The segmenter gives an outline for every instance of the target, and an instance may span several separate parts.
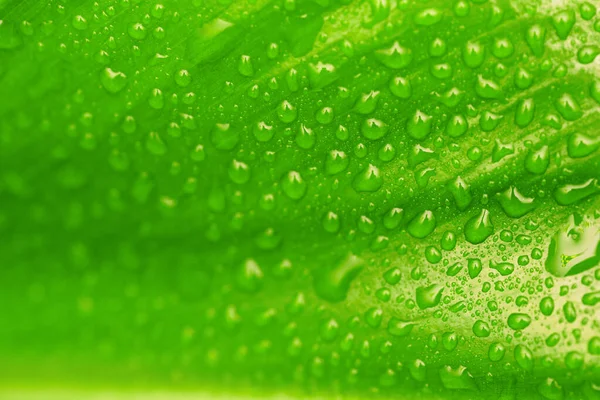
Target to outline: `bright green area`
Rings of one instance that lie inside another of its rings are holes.
[[[600,399],[600,60],[600,17],[593,2],[525,0],[367,0],[123,0],[73,1],[0,1],[0,398],[165,398],[213,396],[320,398],[505,399]]]

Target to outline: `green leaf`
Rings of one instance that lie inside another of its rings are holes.
[[[99,0],[75,2],[0,0],[0,302],[3,306],[0,328],[0,398],[125,398],[231,397],[486,399],[508,398],[595,399],[600,395],[600,342],[598,312],[600,285],[600,78],[597,60],[600,32],[594,2],[537,0],[458,1],[314,0],[176,0],[161,2]]]

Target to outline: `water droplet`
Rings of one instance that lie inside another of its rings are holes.
[[[331,212],[327,212],[323,218],[322,224],[323,228],[326,232],[332,233],[336,233],[339,231],[340,227],[340,223],[339,216],[333,212],[329,211]]]
[[[586,305],[587,306],[594,306],[598,304],[600,304],[600,291],[598,291],[594,292],[586,293],[582,298],[582,304]]]
[[[439,100],[445,105],[450,108],[453,108],[457,106],[464,96],[465,92],[455,87],[453,87],[445,93],[441,95],[436,94]]]
[[[238,65],[238,72],[242,75],[246,77],[251,77],[254,75],[254,71],[253,64],[252,65],[251,57],[247,55],[242,55],[239,60]]]
[[[484,132],[488,132],[493,131],[497,127],[504,117],[493,113],[488,111],[484,111],[480,119],[480,127]]]
[[[576,319],[576,310],[574,305],[572,301],[567,301],[563,306],[563,313],[565,317],[565,320],[570,323],[574,322]]]
[[[493,234],[494,229],[488,209],[482,209],[479,215],[472,218],[465,224],[464,231],[465,237],[467,241],[473,244],[477,244],[481,243],[486,240],[489,236]]]
[[[540,175],[545,173],[549,165],[549,149],[547,145],[544,145],[537,149],[534,148],[530,149],[525,159],[525,166],[526,170],[533,174]]]
[[[514,271],[514,266],[512,263],[504,262],[496,262],[492,260],[490,260],[490,268],[494,269],[495,270],[503,276],[507,276],[513,273]]]
[[[524,99],[518,102],[515,117],[515,124],[521,128],[526,128],[533,120],[535,112],[535,104],[532,98]]]
[[[514,350],[514,356],[517,363],[521,368],[527,371],[531,371],[533,368],[533,356],[530,350],[526,346],[522,345],[517,345]]]
[[[237,284],[239,288],[243,291],[250,293],[255,293],[259,290],[262,285],[263,277],[263,273],[261,269],[257,263],[252,259],[247,259],[242,265],[239,270],[237,276]]]
[[[298,112],[296,108],[290,103],[286,100],[284,100],[277,109],[277,113],[280,121],[286,123],[290,123],[296,120]]]
[[[267,49],[267,57],[270,59],[274,59],[278,57],[279,53],[279,45],[276,43],[270,43]]]
[[[388,162],[392,160],[393,160],[396,155],[396,151],[394,147],[390,144],[388,143],[381,147],[378,152],[378,157],[381,161]]]
[[[380,93],[379,91],[371,91],[371,92],[363,94],[358,98],[354,106],[353,110],[357,113],[365,115],[372,113],[375,109],[377,105],[378,101],[378,97]]]
[[[519,67],[516,72],[514,82],[515,80],[515,84],[519,89],[524,90],[529,88],[533,82],[533,77],[524,69],[520,67]]]
[[[391,4],[387,1],[383,0],[369,0],[371,12],[370,15],[365,17],[364,20],[363,25],[367,27],[371,27],[377,23],[382,21],[388,18],[390,10]]]
[[[411,375],[415,380],[419,382],[423,382],[426,380],[427,374],[427,370],[425,362],[419,359],[415,359],[409,366],[409,371]]]
[[[114,94],[119,92],[124,89],[127,83],[127,78],[125,74],[121,72],[115,71],[107,67],[102,71],[101,76],[101,82],[105,89],[109,92]]]
[[[158,156],[163,155],[168,151],[166,145],[157,132],[150,132],[146,140],[146,149],[151,153]]]
[[[280,244],[282,240],[282,236],[272,228],[269,227],[263,231],[258,234],[255,239],[255,243],[257,247],[263,250],[271,250],[277,248]]]
[[[553,347],[557,345],[559,343],[560,339],[560,335],[556,333],[552,333],[546,338],[545,342],[548,347]]]
[[[308,69],[310,83],[312,88],[317,89],[323,88],[336,80],[338,76],[335,66],[331,64],[323,63],[319,61],[317,64],[309,64],[309,71]]]
[[[592,19],[596,14],[597,10],[595,6],[591,3],[586,1],[581,4],[579,8],[580,14],[583,20],[588,21]]]
[[[484,321],[480,320],[479,320],[474,323],[472,330],[475,336],[480,337],[489,337],[490,333],[490,329],[489,324]]]
[[[129,26],[128,31],[129,36],[134,39],[141,40],[145,39],[147,33],[146,29],[143,24],[140,23],[136,23]]]
[[[366,234],[370,234],[374,232],[375,230],[375,225],[372,220],[368,218],[369,217],[363,215],[359,218],[357,226],[359,230],[360,231]]]
[[[558,230],[551,240],[548,251],[548,256],[545,262],[545,267],[548,272],[558,277],[576,275],[596,266],[600,260],[600,230],[592,224],[576,215],[571,215],[567,224],[562,228]]]
[[[441,285],[433,284],[426,287],[418,287],[416,290],[416,298],[417,304],[420,309],[425,309],[434,307],[438,305],[441,300],[444,287]]]
[[[412,147],[410,152],[408,161],[410,166],[414,167],[435,157],[435,152],[433,149],[421,146],[420,144],[416,144],[416,145]]]
[[[395,69],[399,69],[403,68],[407,66],[411,63],[413,57],[411,50],[402,46],[396,41],[395,41],[390,48],[386,48],[378,50],[375,53],[376,58],[384,65],[390,68]]]
[[[369,164],[366,168],[355,177],[353,183],[353,188],[358,192],[374,192],[378,190],[382,186],[383,182],[383,178],[381,177],[379,169],[375,165]]]
[[[496,39],[492,48],[492,52],[494,56],[500,59],[508,58],[512,55],[514,51],[514,47],[511,41],[506,38],[502,38],[500,39]]]
[[[257,141],[262,142],[268,142],[273,138],[274,134],[273,126],[269,125],[265,121],[261,121],[254,125],[253,130],[253,134]]]
[[[372,328],[378,328],[381,324],[383,316],[383,312],[381,309],[377,308],[371,308],[365,312],[365,320],[367,324],[368,325]]]
[[[495,141],[494,147],[492,151],[492,161],[497,162],[505,157],[514,153],[514,148],[512,143],[508,143],[506,144],[502,143],[498,138]]]
[[[455,138],[463,135],[467,132],[468,128],[468,124],[466,118],[461,115],[454,115],[449,121],[446,128],[448,135]]]
[[[433,57],[439,57],[445,54],[447,50],[447,46],[445,41],[443,39],[439,38],[435,38],[431,43],[429,47],[429,54]]]
[[[586,157],[596,151],[600,148],[600,137],[596,138],[593,138],[585,134],[575,132],[569,136],[567,144],[567,148],[569,157],[574,158],[581,158]]]
[[[286,196],[293,200],[298,200],[302,198],[305,194],[307,189],[307,185],[298,172],[294,171],[291,171],[282,178],[281,185],[282,189]]]
[[[545,46],[545,36],[546,32],[545,28],[538,24],[534,24],[527,30],[526,37],[526,41],[531,50],[535,56],[540,57],[544,54]]]
[[[349,253],[339,264],[332,266],[327,266],[322,268],[317,271],[314,279],[315,291],[322,298],[331,302],[338,302],[344,300],[348,293],[351,283],[359,273],[363,267],[363,260],[355,255]]]
[[[390,230],[397,228],[403,218],[404,213],[403,209],[399,208],[393,208],[385,214],[383,218],[383,223],[386,228]]]
[[[510,328],[514,330],[521,330],[527,328],[531,323],[531,318],[529,315],[522,313],[511,313],[507,319],[507,323]]]
[[[482,268],[482,263],[480,259],[474,258],[470,258],[467,265],[468,267],[468,272],[471,279],[473,279],[477,277],[481,272],[483,267]]]
[[[327,174],[332,175],[345,171],[349,164],[349,159],[343,151],[333,150],[327,153],[325,163],[325,170]]]
[[[289,89],[291,92],[295,92],[299,90],[298,78],[298,74],[296,70],[292,67],[285,76],[285,79]]]
[[[312,129],[307,127],[303,124],[301,124],[297,133],[295,137],[295,141],[298,146],[303,149],[308,150],[314,147],[316,140],[316,136]]]
[[[318,123],[323,124],[321,125],[326,125],[332,122],[334,117],[333,109],[330,107],[324,107],[317,111],[317,112],[315,117]]]
[[[433,76],[438,79],[447,79],[451,77],[453,73],[453,71],[452,66],[448,63],[439,63],[431,66],[430,70],[432,75]]]
[[[490,345],[488,352],[488,357],[490,361],[495,362],[499,361],[503,359],[505,354],[505,347],[501,343],[495,342],[491,344]]]
[[[84,17],[80,15],[77,15],[73,17],[72,21],[72,25],[75,29],[79,30],[83,30],[87,29],[88,25],[87,21]]]
[[[424,238],[434,231],[436,224],[436,220],[435,216],[432,211],[426,210],[421,213],[415,216],[410,222],[407,227],[409,234],[416,238]]]
[[[594,355],[600,355],[600,337],[596,336],[593,336],[588,342],[588,350],[589,354]]]
[[[228,173],[231,181],[237,184],[243,184],[247,182],[250,178],[250,170],[247,164],[236,160],[233,160],[229,168]]]
[[[439,371],[439,375],[443,385],[447,389],[455,389],[474,390],[478,390],[474,378],[465,366],[459,366],[455,369],[448,365],[444,365]]]
[[[555,106],[558,111],[563,117],[566,121],[574,121],[582,116],[583,114],[579,105],[575,99],[571,95],[567,93],[563,93],[555,102]]]
[[[484,99],[497,99],[501,98],[503,94],[501,88],[498,84],[491,80],[485,79],[482,75],[478,75],[477,84],[476,82],[475,89],[477,95]]]
[[[410,322],[403,321],[397,318],[393,317],[388,321],[387,332],[391,335],[397,337],[403,337],[408,336],[414,327],[414,323]]]
[[[389,128],[387,124],[382,121],[372,118],[364,121],[361,128],[361,131],[364,137],[371,140],[376,140],[381,138],[387,134]]]
[[[430,26],[435,24],[441,21],[442,17],[442,13],[438,10],[434,8],[429,8],[419,12],[415,15],[414,20],[415,24],[421,26]]]
[[[336,131],[336,138],[343,141],[347,140],[349,136],[348,130],[345,126],[341,125],[339,125]]]
[[[412,93],[412,88],[410,82],[407,78],[399,77],[401,76],[396,76],[390,80],[389,88],[393,95],[399,98],[403,99],[407,99],[411,97]],[[600,94],[599,97],[600,99]]]
[[[573,11],[569,10],[565,10],[557,13],[552,17],[552,23],[556,31],[557,35],[561,40],[565,40],[568,36],[572,28],[575,23],[575,15]]]
[[[592,178],[580,184],[566,184],[558,187],[554,193],[554,197],[558,204],[565,206],[576,203],[588,197],[600,193],[600,187],[597,180]]]
[[[157,88],[156,88],[152,90],[152,91],[148,101],[151,108],[158,110],[163,108],[164,106],[164,98],[163,94],[161,90]]]
[[[215,147],[219,150],[231,150],[238,144],[240,136],[238,131],[234,129],[227,123],[217,123],[213,129],[211,133],[211,141]]]
[[[184,88],[182,87],[187,87],[191,82],[191,76],[187,70],[183,69],[180,69],[175,75],[175,81],[178,86]]]
[[[334,341],[337,337],[339,333],[339,326],[338,322],[334,319],[330,319],[325,321],[321,326],[320,334],[324,341],[329,342]]]
[[[347,352],[351,350],[354,344],[354,336],[352,333],[348,333],[345,337],[341,339],[340,343],[340,347],[342,351]]]
[[[546,399],[551,400],[561,400],[564,398],[564,394],[562,386],[555,380],[548,377],[538,385],[537,389],[539,394]]]
[[[410,136],[418,140],[425,138],[429,134],[431,130],[432,122],[432,117],[424,113],[419,110],[417,110],[413,117],[409,118],[407,122],[407,129]]]
[[[483,62],[485,58],[485,47],[481,43],[477,42],[467,42],[463,50],[463,59],[466,65],[471,68],[476,68],[480,66]]]
[[[536,208],[533,198],[529,198],[521,194],[516,187],[512,186],[505,191],[498,193],[496,196],[505,213],[510,217],[515,218],[519,218]]]
[[[427,246],[425,250],[425,256],[428,262],[432,264],[435,264],[441,261],[442,257],[442,255],[440,251],[437,247],[433,246]]]

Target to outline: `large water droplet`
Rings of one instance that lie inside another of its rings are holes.
[[[420,287],[416,289],[416,298],[417,304],[419,308],[424,309],[431,308],[436,306],[440,303],[444,286],[437,284],[433,284],[426,287]]]
[[[443,385],[447,389],[455,389],[474,390],[478,390],[474,378],[468,370],[467,367],[461,365],[456,368],[447,365],[442,367],[439,371],[439,375]]]
[[[394,69],[399,69],[405,67],[411,63],[412,59],[412,51],[409,49],[402,46],[396,41],[391,46],[391,47],[378,50],[375,53],[376,58],[383,64],[388,67]]]
[[[576,215],[571,215],[567,224],[562,229],[558,230],[552,239],[548,251],[548,256],[545,262],[545,267],[547,271],[556,276],[561,277],[579,274],[596,266],[600,263],[600,228],[593,222]]]
[[[361,131],[364,137],[371,140],[376,140],[382,138],[387,133],[389,128],[387,124],[375,118],[371,118],[364,121],[361,128]]]
[[[516,187],[512,186],[505,191],[497,194],[496,196],[505,213],[510,217],[515,218],[520,218],[535,208],[534,200],[533,198],[529,198],[521,194]]]
[[[407,99],[411,97],[412,92],[412,88],[410,82],[407,78],[396,76],[390,80],[389,87],[391,92],[397,97],[403,99]]]
[[[412,322],[403,321],[397,318],[391,317],[388,323],[387,330],[390,335],[398,337],[403,337],[409,335],[412,330],[415,324]]]
[[[416,238],[424,238],[430,234],[435,229],[436,225],[436,220],[435,216],[432,211],[426,210],[421,213],[415,216],[410,222],[407,227],[409,234]]]
[[[213,144],[217,149],[222,150],[230,150],[234,148],[237,144],[239,140],[240,136],[238,131],[234,129],[227,123],[217,123],[213,129],[211,133],[211,140]]]
[[[424,113],[419,110],[417,110],[413,117],[409,118],[407,122],[407,129],[410,136],[418,140],[425,138],[429,134],[431,130],[432,122],[432,117]]]
[[[554,197],[558,204],[565,206],[576,203],[590,196],[600,193],[600,187],[596,179],[592,178],[580,184],[566,184],[558,187],[554,193]]]
[[[326,157],[325,164],[325,172],[330,175],[333,175],[345,171],[349,164],[349,159],[343,151],[333,150],[328,152]]]
[[[254,293],[258,291],[262,285],[263,277],[263,273],[261,269],[257,263],[252,259],[247,259],[242,265],[239,270],[237,276],[237,284],[240,289],[246,292],[250,293]]]
[[[314,285],[316,293],[322,298],[331,302],[338,302],[344,300],[348,293],[352,280],[354,280],[363,267],[363,260],[355,255],[350,253],[337,265],[329,266],[316,270],[314,278]]]
[[[475,90],[478,96],[484,99],[498,99],[502,97],[502,90],[500,86],[495,82],[491,80],[485,79],[482,75],[478,75],[477,82],[475,86]]]
[[[477,42],[467,42],[463,50],[463,59],[466,65],[471,68],[476,68],[480,66],[483,62],[485,57],[485,47],[481,43]]]
[[[102,71],[101,76],[101,82],[105,89],[109,92],[114,94],[119,92],[126,86],[127,82],[127,78],[125,74],[121,72],[112,70],[112,69],[107,67]]]
[[[294,171],[291,171],[283,177],[281,183],[282,189],[286,196],[288,196],[290,199],[297,200],[301,199],[305,194],[307,189],[307,185],[298,172]]]
[[[383,182],[383,178],[382,178],[379,170],[375,165],[369,164],[365,169],[356,175],[353,182],[353,188],[358,192],[374,192],[378,190],[382,186]]]
[[[488,209],[482,209],[480,213],[476,216],[472,218],[465,224],[464,231],[465,237],[467,241],[473,244],[478,244],[484,242],[489,236],[493,234],[494,229]]]

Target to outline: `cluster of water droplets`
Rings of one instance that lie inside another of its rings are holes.
[[[182,380],[215,379],[287,386],[301,383],[306,390],[366,388],[370,393],[393,393],[401,388],[434,393],[447,390],[516,393],[531,387],[543,398],[560,399],[573,392],[596,399],[600,344],[596,311],[600,302],[599,155],[600,139],[596,131],[600,100],[598,66],[600,23],[593,3],[583,2],[553,10],[517,10],[507,1],[408,2],[368,1],[205,1],[152,3],[101,0],[86,8],[50,1],[46,13],[29,12],[27,20],[0,20],[0,49],[13,63],[36,60],[23,71],[0,65],[0,78],[15,104],[4,104],[2,142],[16,152],[8,157],[0,194],[32,216],[26,227],[37,232],[42,248],[64,248],[60,256],[84,271],[84,281],[96,282],[105,292],[109,286],[91,269],[90,255],[144,274],[140,262],[170,283],[154,292],[154,308],[142,306],[136,317],[145,320],[157,310],[196,308],[177,335],[186,355],[172,364]],[[103,256],[97,238],[106,235],[130,235],[126,244],[109,241],[119,254]],[[128,288],[130,296],[147,302],[141,282]],[[46,236],[49,224],[67,233],[68,241]],[[0,212],[0,227],[16,222],[7,210]],[[43,171],[20,168],[37,156]],[[143,256],[156,251],[160,265]]]

